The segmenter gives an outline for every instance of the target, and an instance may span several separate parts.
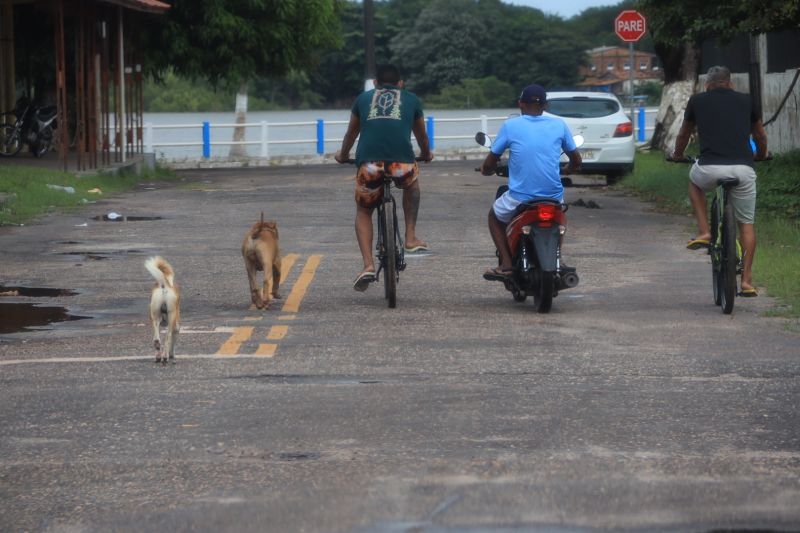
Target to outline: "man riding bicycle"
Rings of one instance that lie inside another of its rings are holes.
[[[767,138],[761,119],[753,107],[750,95],[733,91],[729,68],[722,66],[709,68],[705,85],[706,91],[690,97],[684,115],[684,119],[676,139],[675,147],[669,158],[676,160],[685,159],[684,151],[696,126],[699,138],[700,156],[690,170],[689,194],[698,224],[698,234],[686,244],[689,249],[708,248],[711,234],[707,216],[706,192],[714,190],[719,178],[738,178],[739,184],[731,190],[730,195],[739,229],[740,241],[743,251],[743,270],[741,280],[741,296],[758,296],[752,282],[752,265],[756,247],[754,224],[756,196],[756,174],[753,167],[754,156],[750,144],[751,134],[756,145],[755,160],[763,160],[768,156]]]
[[[340,149],[334,157],[340,163],[346,163],[356,138],[360,136],[356,152],[357,173],[355,191],[357,210],[355,225],[356,234],[364,266],[354,285],[355,290],[363,292],[376,277],[372,248],[373,232],[372,213],[381,198],[383,177],[387,175],[392,177],[396,186],[403,190],[403,207],[405,223],[405,252],[410,253],[427,250],[427,244],[416,236],[416,223],[420,199],[420,189],[418,179],[418,169],[410,139],[412,132],[420,148],[420,159],[426,161],[434,159],[429,147],[421,103],[416,95],[403,89],[403,81],[397,68],[392,65],[380,65],[377,70],[374,89],[363,92],[356,100],[352,108],[349,124]]]
[[[567,172],[576,172],[580,167],[582,161],[569,128],[563,120],[557,117],[543,114],[546,104],[546,90],[539,85],[533,84],[524,88],[518,100],[521,115],[506,121],[501,127],[489,153],[482,164],[481,171],[483,175],[493,175],[500,157],[506,149],[510,149],[508,190],[495,201],[488,217],[489,230],[500,257],[500,266],[488,269],[484,274],[484,279],[504,281],[512,275],[512,255],[506,236],[506,228],[519,204],[537,198],[549,198],[562,201],[564,189],[560,178],[560,158],[562,151],[569,157]]]

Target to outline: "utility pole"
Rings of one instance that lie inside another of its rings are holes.
[[[363,0],[364,18],[365,50],[365,90],[371,89],[373,84],[372,80],[375,78],[376,70],[375,60],[374,29],[374,5],[373,0]]]

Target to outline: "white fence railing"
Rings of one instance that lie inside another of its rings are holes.
[[[316,155],[325,155],[325,143],[341,143],[341,137],[326,137],[326,128],[333,125],[342,131],[349,121],[316,119],[316,121],[280,122],[220,123],[212,124],[207,121],[189,124],[159,124],[147,123],[144,127],[144,147],[146,152],[155,152],[159,149],[199,147],[203,158],[211,158],[211,148],[215,146],[259,146],[258,158],[271,158],[270,147],[282,145],[314,145]],[[439,142],[450,142],[473,139],[476,131],[490,132],[489,124],[507,120],[509,116],[495,116],[482,115],[475,117],[453,118],[438,118],[428,115],[426,123],[431,149],[435,149]],[[240,141],[212,139],[212,129],[230,129],[239,127],[258,130],[258,137],[254,140],[244,140]],[[647,115],[657,113],[656,109],[638,108],[635,123],[635,132],[638,142],[643,142],[650,137],[653,127],[647,125]],[[200,134],[193,140],[166,140],[156,139],[157,131],[174,131],[181,130],[193,130]],[[449,132],[441,134],[437,133],[438,125]],[[281,134],[275,135],[277,129]],[[303,137],[306,132],[309,136]]]

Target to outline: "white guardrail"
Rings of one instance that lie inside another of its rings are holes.
[[[316,119],[316,121],[282,122],[223,123],[213,124],[206,122],[190,124],[159,124],[145,123],[144,128],[144,148],[146,152],[153,152],[158,148],[170,148],[201,147],[202,158],[211,158],[211,146],[260,146],[259,157],[270,158],[270,145],[294,145],[311,144],[316,145],[316,155],[325,155],[325,143],[341,143],[341,138],[325,138],[326,126],[346,126],[349,121]],[[436,118],[428,115],[426,123],[431,149],[435,149],[437,142],[442,141],[473,140],[476,125],[480,131],[489,132],[489,122],[505,121],[509,116],[493,116],[481,115],[477,117],[455,118]],[[259,139],[238,141],[230,140],[211,140],[211,129],[226,128],[258,128],[260,132]],[[200,134],[197,141],[161,141],[155,139],[156,132],[164,130],[197,130]],[[654,128],[646,125],[646,115],[657,113],[656,109],[638,108],[635,132],[638,142],[646,142]],[[316,127],[315,137],[299,138],[270,138],[270,131],[276,128],[284,128],[303,129]],[[441,135],[436,133],[437,125],[454,124],[473,124],[463,130],[470,133]]]

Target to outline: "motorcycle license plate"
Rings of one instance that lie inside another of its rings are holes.
[[[582,159],[594,159],[595,157],[595,151],[593,150],[580,150],[580,152]]]

